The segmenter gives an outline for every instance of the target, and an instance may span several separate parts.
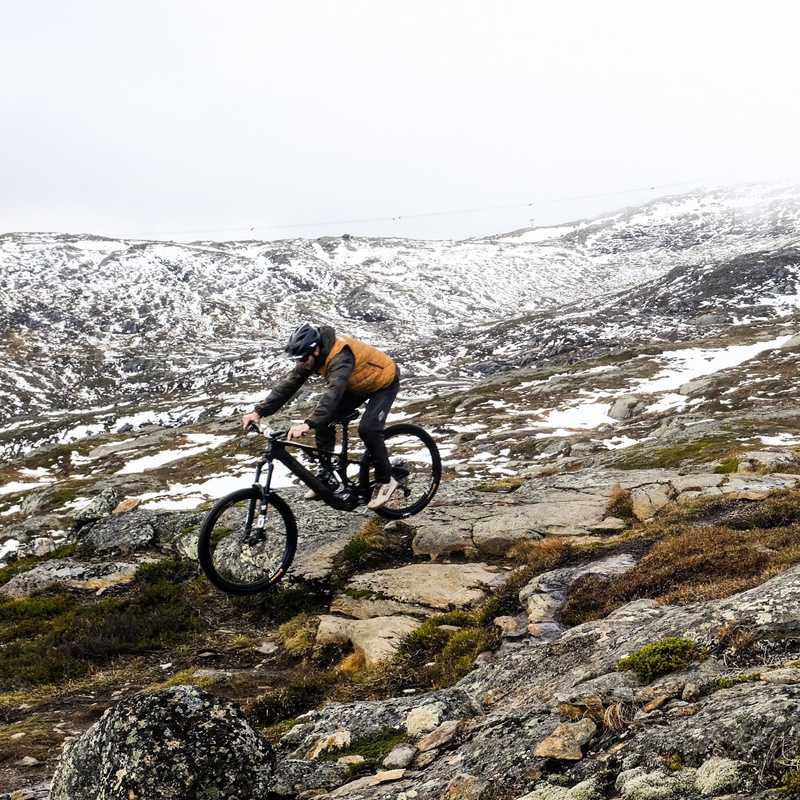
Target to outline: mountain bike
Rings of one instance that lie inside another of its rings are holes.
[[[221,498],[209,511],[201,526],[198,543],[199,562],[210,582],[221,590],[234,595],[248,595],[268,590],[280,581],[292,564],[297,544],[297,524],[290,506],[271,487],[276,462],[282,464],[303,483],[313,490],[323,502],[337,510],[351,512],[368,502],[376,485],[371,456],[366,452],[356,457],[348,453],[348,425],[360,415],[355,411],[333,421],[342,427],[340,452],[322,453],[315,447],[286,439],[288,431],[266,431],[266,449],[257,462],[253,484]],[[384,519],[397,520],[417,514],[428,505],[438,489],[441,478],[441,458],[435,441],[425,430],[413,424],[401,423],[385,427],[384,433],[392,474],[400,485],[389,502],[375,511]],[[323,482],[288,451],[290,447],[306,452],[312,461],[330,464],[338,482],[335,488]],[[247,433],[262,433],[257,426],[251,424]],[[265,466],[266,480],[261,482]]]

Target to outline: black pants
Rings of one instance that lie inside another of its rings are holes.
[[[399,369],[395,380],[388,386],[370,395],[357,394],[345,391],[334,413],[337,417],[346,415],[366,402],[365,409],[358,426],[358,432],[375,464],[375,475],[377,483],[388,483],[390,478],[390,464],[384,440],[384,429],[387,416],[399,390]],[[333,451],[335,444],[335,428],[331,425],[315,429],[317,447],[322,451]]]

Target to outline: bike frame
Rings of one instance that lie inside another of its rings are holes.
[[[278,461],[310,488],[314,490],[326,504],[337,510],[350,511],[369,500],[372,488],[363,470],[359,470],[359,478],[357,483],[347,476],[347,468],[351,465],[361,466],[361,459],[357,460],[348,458],[348,423],[342,423],[342,444],[340,453],[333,451],[329,454],[339,462],[336,471],[346,492],[341,494],[341,490],[333,491],[287,451],[287,446],[308,452],[319,459],[321,452],[318,448],[285,439],[285,432],[269,433],[267,448],[263,459],[257,464],[254,485],[260,489],[265,508],[271,492],[271,481],[274,469],[274,462]],[[266,483],[260,484],[263,466],[267,466]]]

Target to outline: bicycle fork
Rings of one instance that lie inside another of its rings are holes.
[[[268,516],[271,481],[274,469],[274,463],[271,459],[268,463],[267,476],[265,484],[261,485],[260,480],[263,463],[258,465],[253,486],[258,488],[260,492],[260,509],[256,512],[259,500],[255,498],[250,501],[243,539],[244,543],[251,545],[256,544],[263,540]]]

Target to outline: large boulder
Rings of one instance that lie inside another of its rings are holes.
[[[51,800],[125,800],[151,798],[166,800],[249,800],[254,797],[266,797],[270,790],[275,760],[271,745],[252,729],[236,706],[192,686],[178,686],[152,693],[136,695],[126,699],[107,711],[97,723],[65,749],[57,766],[52,785]]]

